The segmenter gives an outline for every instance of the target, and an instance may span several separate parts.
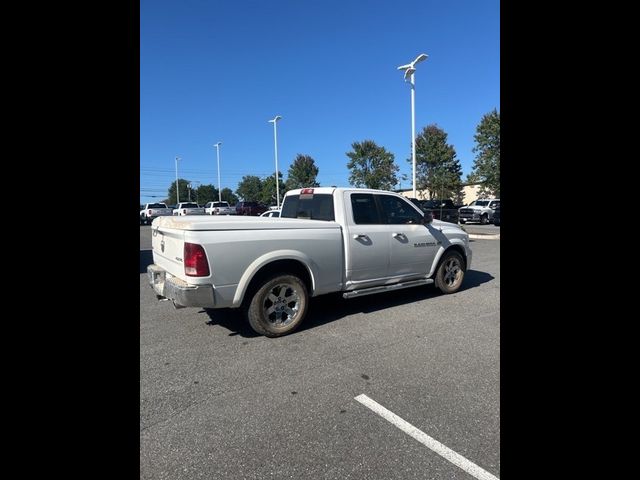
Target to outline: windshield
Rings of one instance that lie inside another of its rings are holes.
[[[474,205],[479,206],[486,206],[490,203],[489,202],[488,200],[479,200],[474,202]]]

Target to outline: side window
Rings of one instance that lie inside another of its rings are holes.
[[[382,209],[384,223],[391,224],[422,224],[423,218],[408,202],[394,196],[388,195],[377,195],[379,201]]]
[[[494,209],[500,206],[500,201],[494,201],[493,203],[492,201],[491,208],[493,208]]]
[[[373,194],[359,194],[355,193],[351,195],[351,202],[353,214],[353,219],[355,224],[378,224],[382,223],[380,220],[375,200]]]

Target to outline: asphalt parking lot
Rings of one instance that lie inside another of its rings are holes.
[[[460,292],[446,296],[429,286],[346,300],[335,294],[312,299],[304,326],[292,335],[274,339],[258,336],[242,322],[238,312],[231,310],[176,309],[168,302],[158,302],[146,281],[146,265],[152,262],[150,226],[140,226],[140,479],[299,479],[463,479],[499,477],[500,473],[500,341],[500,239],[472,240],[473,263]],[[464,469],[420,439],[427,436],[482,470]],[[400,421],[394,423],[364,404],[362,394],[424,434],[411,437]]]

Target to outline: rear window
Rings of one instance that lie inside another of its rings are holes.
[[[333,195],[329,194],[315,194],[301,200],[299,195],[291,195],[287,196],[280,214],[280,218],[299,218],[316,220],[331,221],[335,221],[333,199]]]
[[[181,208],[199,208],[198,204],[194,203],[183,203]]]
[[[214,202],[213,205],[213,207],[229,207],[229,204],[226,202]]]
[[[160,203],[149,204],[148,208],[167,208],[165,204],[161,203]]]

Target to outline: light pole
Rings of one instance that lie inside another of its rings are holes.
[[[219,202],[222,202],[221,198],[220,179],[220,158],[219,149],[222,142],[217,142],[214,146],[217,150],[217,162],[218,182],[219,198]]]
[[[175,158],[176,176],[176,207],[179,202],[179,191],[178,172],[178,161],[181,160],[180,158],[176,156]]]
[[[278,165],[278,161],[277,138],[277,121],[283,117],[276,115],[274,119],[267,121],[274,124],[274,137],[275,159],[275,167],[276,187],[277,205],[278,210],[279,208],[279,184]]]
[[[415,135],[415,81],[414,76],[416,64],[428,58],[427,54],[422,53],[412,62],[410,64],[399,66],[397,70],[405,70],[404,78],[406,83],[408,77],[410,78],[411,90],[411,100],[412,122],[412,165],[413,187],[413,197],[416,198],[416,158]]]

